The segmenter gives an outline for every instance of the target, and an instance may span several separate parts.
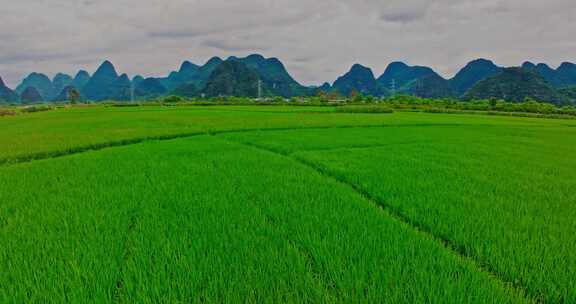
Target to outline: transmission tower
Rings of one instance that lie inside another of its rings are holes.
[[[396,81],[397,80],[393,79],[391,81],[391,86],[392,96],[394,97],[396,94]]]

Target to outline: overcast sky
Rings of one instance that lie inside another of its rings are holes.
[[[445,77],[450,77],[468,61],[481,57],[489,58],[502,65],[519,65],[525,60],[548,63],[554,67],[565,61],[576,61],[576,2],[572,0],[282,0],[0,0],[0,75],[13,87],[27,74],[33,71],[43,72],[51,76],[60,71],[73,74],[79,69],[85,69],[92,73],[103,59],[110,59],[119,71],[132,75],[161,76],[177,68],[184,59],[201,65],[212,56],[240,56],[257,53],[282,60],[292,75],[303,84],[319,84],[324,81],[332,81],[357,62],[371,67],[378,76],[391,61],[401,60],[410,64],[431,66]]]

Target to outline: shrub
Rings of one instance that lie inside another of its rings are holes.
[[[31,113],[40,112],[49,111],[53,110],[53,107],[46,105],[39,105],[35,106],[31,106],[25,107],[21,109],[21,112],[26,113]]]
[[[142,106],[138,103],[113,103],[108,105],[108,106],[113,107],[137,107]]]
[[[12,110],[8,109],[0,109],[0,117],[5,116],[12,116],[16,115],[16,112]]]
[[[180,103],[185,101],[185,99],[179,96],[172,95],[170,96],[164,97],[162,100],[162,102],[167,103]]]

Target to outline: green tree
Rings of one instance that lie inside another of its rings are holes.
[[[68,92],[68,99],[71,104],[77,104],[80,100],[80,92],[75,88],[71,88]]]

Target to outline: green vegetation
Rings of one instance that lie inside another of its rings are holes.
[[[186,83],[176,88],[171,94],[175,95],[178,97],[191,98],[199,95],[198,93],[199,91],[197,87],[194,83]]]
[[[461,96],[463,95],[478,82],[489,77],[494,76],[502,72],[502,68],[499,67],[491,61],[486,59],[478,59],[470,62],[463,68],[450,80],[450,84],[454,91],[457,96]]]
[[[367,105],[363,105],[357,106],[351,105],[349,106],[341,106],[336,108],[336,112],[343,113],[393,113],[394,111],[390,108],[385,106],[377,105],[373,105],[371,106]]]
[[[397,213],[424,231],[429,231],[452,244],[459,251],[471,256],[506,280],[527,288],[533,296],[551,303],[568,302],[576,297],[574,256],[576,228],[574,220],[576,212],[572,205],[576,196],[573,190],[576,185],[573,172],[576,167],[576,159],[561,155],[574,155],[576,148],[573,128],[567,127],[534,126],[528,127],[470,125],[466,126],[433,126],[378,129],[380,128],[333,130],[286,131],[262,134],[252,133],[228,136],[234,139],[297,158],[340,180],[353,185],[362,193]]]
[[[0,178],[1,189],[16,189],[7,193],[2,190],[4,223],[1,235],[4,241],[0,251],[2,269],[9,269],[0,279],[0,284],[7,287],[0,296],[0,300],[55,302],[79,301],[90,298],[96,301],[145,302],[265,302],[269,301],[292,302],[379,302],[383,299],[392,302],[485,302],[495,300],[500,303],[523,302],[520,296],[477,269],[474,264],[445,250],[442,245],[381,211],[345,186],[289,159],[274,154],[208,137],[199,137],[189,140],[143,144],[42,163],[34,166],[18,166],[4,169]],[[58,182],[45,183],[34,192],[26,191],[26,186],[44,176],[61,176]]]
[[[380,96],[386,93],[385,86],[380,86],[377,82],[371,69],[361,65],[356,64],[351,67],[350,71],[336,80],[331,88],[334,92],[345,96],[349,96],[353,97],[358,94]]]
[[[560,93],[574,101],[576,101],[576,87],[573,86],[571,87],[564,88],[559,90]]]
[[[0,217],[0,302],[220,302],[505,303],[569,303],[576,298],[576,237],[575,210],[576,164],[576,121],[479,115],[456,115],[398,111],[384,115],[364,115],[367,109],[389,109],[381,105],[359,105],[335,107],[257,106],[143,106],[128,107],[78,106],[44,112],[0,118]],[[423,103],[407,105],[417,108],[432,107]],[[390,99],[386,106],[400,106]]]
[[[25,107],[19,110],[23,113],[33,113],[49,111],[54,110],[55,108],[51,106],[47,105],[34,105],[36,106],[31,106]]]
[[[258,97],[259,92],[258,83],[261,82],[259,76],[256,72],[240,62],[232,60],[228,60],[219,65],[210,76],[206,83],[206,85],[202,92],[208,97],[225,96]],[[261,86],[260,91],[263,92],[264,88]]]
[[[3,116],[13,116],[17,114],[16,111],[12,110],[13,109],[8,109],[0,108],[0,117]]]
[[[492,76],[480,81],[465,94],[464,99],[488,99],[493,98],[516,102],[521,102],[528,98],[540,101],[545,101],[557,104],[570,104],[571,102],[569,98],[561,94],[545,80],[545,78],[539,74],[528,69],[518,68],[505,68],[502,73]]]

